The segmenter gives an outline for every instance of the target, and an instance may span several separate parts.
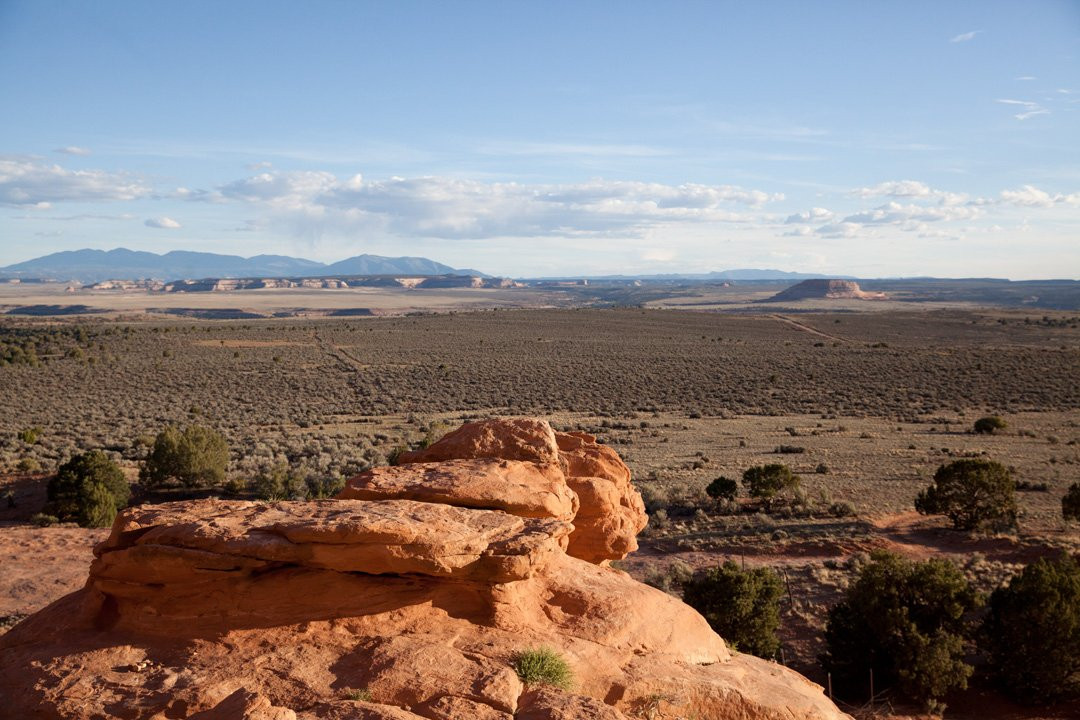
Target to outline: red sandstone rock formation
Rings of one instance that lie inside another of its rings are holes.
[[[732,653],[699,615],[669,595],[636,582],[603,561],[626,553],[644,521],[641,502],[618,455],[583,433],[555,433],[541,420],[472,423],[411,458],[414,464],[363,473],[334,501],[264,503],[206,500],[133,508],[120,513],[108,539],[97,547],[86,588],[59,600],[0,637],[0,716],[45,718],[120,718],[440,720],[626,720],[630,717],[831,720],[845,717],[822,695],[821,688],[779,665]],[[524,686],[511,666],[515,653],[544,645],[564,655],[576,676],[570,691]]]

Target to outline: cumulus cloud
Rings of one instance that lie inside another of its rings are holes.
[[[911,222],[935,222],[973,219],[979,216],[982,212],[977,206],[965,205],[930,206],[914,204],[903,204],[893,201],[884,205],[848,216],[842,221],[848,223],[871,224],[901,224]]]
[[[784,196],[730,185],[667,184],[602,180],[573,184],[525,184],[428,177],[369,180],[358,174],[343,180],[325,171],[297,172],[265,172],[221,186],[214,191],[191,194],[192,199],[215,202],[244,202],[264,207],[308,228],[321,227],[380,229],[396,234],[446,238],[485,238],[505,236],[563,236],[634,232],[658,225],[675,222],[748,222],[757,218],[753,211]]]
[[[162,229],[178,229],[182,227],[178,221],[166,216],[148,219],[143,223],[148,227]]]
[[[859,237],[863,228],[860,224],[852,222],[843,221],[843,222],[830,224],[821,226],[816,230],[816,234],[822,237],[831,238],[854,238]]]
[[[824,208],[815,207],[808,211],[791,215],[785,220],[785,224],[790,224],[820,222],[825,222],[834,218],[834,213]]]
[[[959,34],[951,38],[949,42],[954,43],[966,42],[971,40],[978,34],[983,31],[979,30],[975,30]]]
[[[1029,185],[1025,185],[1017,190],[1005,190],[1000,193],[1001,202],[1016,206],[1032,208],[1041,207],[1045,208],[1057,205],[1080,205],[1080,192],[1069,194],[1051,193]]]
[[[967,194],[953,192],[932,188],[923,182],[911,180],[901,180],[897,181],[887,181],[874,186],[855,189],[852,194],[860,198],[887,197],[929,200],[935,201],[941,204],[953,205],[965,202],[968,198]]]
[[[12,156],[0,156],[0,205],[31,207],[46,207],[53,202],[78,201],[131,200],[148,195],[151,189],[129,175],[96,170],[68,170],[58,165],[45,163],[35,158]]]
[[[91,151],[88,149],[76,146],[67,146],[54,149],[54,153],[77,156],[87,156],[91,155]]]

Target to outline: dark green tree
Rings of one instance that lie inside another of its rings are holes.
[[[741,569],[729,560],[724,565],[695,573],[683,586],[683,600],[706,618],[712,628],[737,650],[766,658],[774,658],[779,648],[779,640],[776,634],[779,623],[779,600],[782,594],[782,584],[776,573],[768,568]]]
[[[869,690],[869,672],[873,670],[875,691],[894,689],[910,699],[923,702],[931,709],[949,690],[965,687],[973,668],[964,661],[964,644],[969,632],[967,614],[979,605],[979,599],[959,570],[950,562],[934,559],[914,564],[886,551],[877,551],[846,592],[844,600],[830,610],[825,633],[827,652],[820,657],[824,669],[832,675],[838,695],[852,700],[866,698]]]
[[[1062,514],[1065,520],[1080,520],[1080,483],[1073,483],[1063,497],[1061,502],[1062,506]]]
[[[46,512],[62,521],[75,522],[84,527],[105,527],[111,525],[118,511],[127,505],[130,495],[130,488],[119,466],[98,449],[75,456],[59,467],[57,474],[48,483]]]
[[[187,487],[209,487],[220,485],[224,480],[229,457],[228,443],[221,434],[210,428],[198,425],[191,425],[182,431],[173,426],[168,426],[156,436],[152,449],[140,472],[140,482],[150,488],[177,483]]]
[[[800,483],[800,477],[796,475],[785,465],[778,463],[774,463],[761,466],[755,466],[748,469],[743,473],[742,482],[748,488],[750,497],[762,499],[766,512],[771,511],[772,502],[780,493],[798,488]]]
[[[706,488],[706,494],[718,501],[723,500],[733,501],[736,496],[738,488],[736,481],[723,476],[721,476],[712,481]]]
[[[989,610],[980,633],[980,645],[987,653],[991,670],[1008,694],[1023,702],[1046,702],[1080,691],[1080,564],[1067,554],[1056,560],[1040,559],[1026,567],[1021,574],[1013,577],[1007,586],[993,591],[989,601]]]
[[[962,459],[940,466],[936,472],[932,484],[918,495],[915,501],[915,509],[922,514],[940,514],[949,517],[955,529],[974,530],[988,524],[1014,524],[1016,519],[1015,483],[1009,470],[998,462],[981,459]]]

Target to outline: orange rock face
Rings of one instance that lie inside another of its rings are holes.
[[[448,434],[425,449],[402,453],[399,457],[399,463],[435,462],[455,459],[496,458],[527,461],[542,464],[558,464],[558,450],[554,431],[546,421],[526,418],[471,422]]]
[[[475,508],[496,509],[524,517],[545,517],[572,520],[579,510],[578,496],[569,488],[565,477],[558,466],[492,458],[475,459],[411,464],[370,469],[351,479],[337,497],[341,499],[405,499]]]
[[[641,504],[617,455],[585,434],[555,434],[542,420],[474,424],[448,445],[496,455],[434,460],[362,474],[335,501],[266,503],[204,500],[128,509],[119,515],[108,539],[97,546],[87,585],[27,619],[0,638],[0,694],[11,717],[240,718],[251,720],[463,720],[626,720],[632,717],[838,720],[844,717],[823,695],[821,688],[781,666],[730,652],[701,616],[679,601],[597,561],[630,547]],[[552,648],[565,658],[575,675],[570,691],[524,684],[512,667],[518,652],[541,647]],[[568,554],[576,539],[586,559]]]
[[[471,507],[498,507],[514,513],[506,504],[486,505],[479,499],[502,495],[516,499],[520,490],[535,492],[540,485],[533,477],[521,489],[522,478],[513,478],[509,468],[476,474],[477,467],[454,466],[451,461],[509,459],[520,460],[555,483],[561,480],[576,495],[579,506],[571,516],[574,524],[567,553],[595,563],[622,558],[637,548],[636,536],[648,521],[641,498],[632,485],[630,471],[614,451],[596,442],[596,437],[580,432],[567,433],[555,432],[546,421],[531,419],[501,419],[468,423],[423,450],[400,454],[403,469],[418,463],[429,470],[406,470],[397,475],[394,468],[379,469],[352,479],[339,497],[406,497],[444,502]],[[399,488],[392,493],[378,494],[378,486]],[[404,494],[400,487],[411,482],[411,494]],[[417,476],[424,471],[429,477]]]

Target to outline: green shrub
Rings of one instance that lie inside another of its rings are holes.
[[[33,445],[38,443],[43,433],[41,426],[35,426],[23,430],[18,433],[19,440],[28,445]]]
[[[58,517],[44,513],[36,513],[29,518],[31,523],[39,527],[49,527],[58,524],[60,521]]]
[[[354,701],[367,702],[372,702],[373,698],[372,694],[368,688],[358,688],[354,689],[348,689],[345,693],[346,699]]]
[[[828,511],[830,515],[837,518],[850,517],[856,515],[856,509],[853,503],[849,501],[838,501],[829,505]]]
[[[16,465],[16,470],[25,473],[38,472],[42,469],[39,461],[31,457],[26,457],[20,459]]]
[[[339,476],[331,477],[309,475],[305,480],[307,491],[307,497],[310,499],[319,499],[332,498],[344,488],[345,484],[345,479]]]
[[[552,649],[543,647],[518,652],[511,659],[513,666],[521,681],[527,685],[549,685],[565,690],[570,688],[573,682],[573,676],[571,668],[564,658]]]
[[[1005,429],[1008,425],[1001,417],[995,416],[987,416],[976,420],[973,427],[975,432],[981,434],[993,434],[997,431]]]
[[[1029,565],[1005,587],[995,590],[989,601],[989,611],[980,632],[980,646],[987,651],[991,670],[1008,694],[1024,702],[1045,702],[1076,692],[1080,687],[1080,564],[1070,556],[1064,555],[1055,561],[1040,559]]]
[[[875,691],[894,688],[907,697],[933,707],[941,697],[954,688],[965,688],[973,668],[965,662],[965,641],[969,633],[966,615],[979,605],[979,599],[957,567],[947,561],[936,559],[914,564],[886,551],[876,551],[847,590],[843,601],[830,610],[825,633],[827,652],[819,658],[825,671],[831,673],[839,696],[854,700],[868,696],[870,670],[874,674]]]
[[[721,476],[712,481],[706,488],[706,492],[708,496],[718,501],[722,500],[733,501],[736,496],[738,487],[736,481],[723,476]]]
[[[779,648],[779,641],[776,634],[779,623],[779,600],[782,594],[782,584],[775,572],[768,568],[741,569],[729,560],[722,566],[696,573],[693,578],[683,584],[683,600],[706,618],[712,628],[737,650],[766,658],[774,658]]]
[[[257,475],[250,485],[251,489],[257,497],[267,500],[279,500],[308,499],[308,488],[302,476],[295,470],[284,463],[278,463],[268,470]]]
[[[210,428],[198,425],[191,425],[182,431],[173,426],[168,426],[156,436],[152,449],[140,472],[140,482],[151,488],[173,483],[178,483],[186,487],[210,487],[219,485],[225,480],[225,472],[229,457],[229,449],[226,441],[222,435]]]
[[[949,517],[955,529],[974,530],[990,523],[1001,525],[1015,523],[1017,511],[1015,496],[1015,484],[1009,470],[999,463],[981,459],[962,459],[940,466],[935,473],[933,483],[918,495],[915,501],[915,509],[921,514],[941,514]]]
[[[1080,520],[1080,483],[1073,483],[1063,497],[1061,502],[1062,508],[1062,514],[1065,520]]]
[[[785,491],[793,490],[799,487],[800,479],[785,464],[773,463],[760,466],[755,466],[748,469],[743,473],[742,481],[749,491],[750,496],[762,500],[767,513],[771,508],[772,503],[776,496]]]
[[[111,525],[118,510],[126,506],[130,496],[130,489],[119,466],[98,449],[75,456],[59,467],[57,474],[48,483],[46,512],[62,521],[73,521],[84,527],[105,527]]]

